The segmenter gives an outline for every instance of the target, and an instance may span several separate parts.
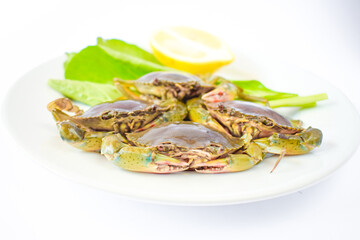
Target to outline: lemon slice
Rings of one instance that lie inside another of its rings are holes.
[[[165,65],[174,68],[196,74],[211,73],[222,66],[228,64],[234,60],[234,55],[224,42],[218,38],[204,31],[188,27],[183,27],[180,26],[176,27],[171,27],[160,29],[153,34],[150,40],[151,47],[156,58]]]

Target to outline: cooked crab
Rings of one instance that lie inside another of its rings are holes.
[[[258,104],[238,100],[228,101],[218,103],[203,101],[200,99],[192,99],[187,102],[190,120],[206,124],[212,124],[218,128],[223,129],[232,135],[232,136],[241,137],[245,134],[251,134],[252,138],[270,137],[273,133],[290,134],[295,134],[303,131],[303,128],[299,127],[297,122],[296,126],[293,126],[291,122],[284,117],[273,110],[267,107],[262,106]]]
[[[189,118],[193,121],[207,125],[228,133],[233,136],[238,137],[243,140],[245,148],[255,143],[268,153],[280,154],[279,160],[285,155],[304,154],[319,146],[322,140],[322,133],[319,129],[311,128],[305,129],[300,127],[298,121],[291,122],[271,109],[258,104],[241,101],[229,101],[217,103],[203,101],[200,99],[190,99],[188,103]]]
[[[206,83],[199,78],[193,75],[186,74],[173,72],[153,72],[143,76],[138,79],[133,81],[117,79],[118,78],[114,79],[114,83],[118,90],[122,92],[128,99],[145,99],[147,100],[155,98],[159,98],[163,100],[171,98],[175,98],[181,101],[193,98],[199,96],[204,93],[211,91],[215,87],[211,84]],[[140,95],[133,92],[130,88],[135,88],[140,94]]]
[[[139,129],[145,129],[159,124],[165,122],[183,120],[187,114],[186,106],[181,102],[174,100],[165,101],[158,105],[139,100],[125,100],[103,103],[92,107],[85,112],[81,110],[67,98],[60,98],[48,104],[47,108],[51,112],[55,119],[62,139],[66,141],[72,145],[85,151],[100,151],[102,138],[110,134],[117,133],[123,134],[129,132]],[[66,112],[75,114],[72,116],[66,113]]]
[[[203,173],[212,173],[235,172],[246,170],[252,167],[263,158],[262,152],[253,151],[236,153],[243,145],[242,140],[230,136],[224,133],[197,123],[189,122],[173,122],[163,124],[144,131],[130,133],[126,134],[127,139],[118,134],[106,136],[103,140],[101,153],[118,166],[127,170],[140,172],[159,173],[167,173],[178,172],[190,169]]]
[[[301,138],[291,136],[286,139],[282,138],[277,133],[268,138],[264,138],[253,140],[246,148],[242,139],[234,137],[206,126],[192,122],[173,122],[163,124],[145,131],[128,133],[126,139],[119,134],[110,135],[103,138],[101,153],[104,155],[116,165],[127,170],[140,172],[159,173],[170,173],[184,171],[189,169],[202,173],[220,173],[244,171],[251,168],[258,163],[263,160],[267,153],[271,153],[283,155],[284,148],[288,154],[298,154],[304,146],[313,147],[319,145],[319,138],[314,135],[314,130],[302,132]]]

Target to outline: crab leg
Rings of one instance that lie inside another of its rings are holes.
[[[112,132],[104,132],[86,131],[78,126],[74,123],[70,121],[62,121],[57,124],[61,138],[65,141],[71,145],[84,151],[93,152],[100,152],[101,146],[102,138],[108,135],[112,134]]]
[[[82,110],[77,106],[72,103],[70,99],[66,98],[60,98],[51,102],[47,105],[47,109],[51,112],[54,118],[57,122],[59,122],[67,120],[73,120],[72,116],[69,115],[64,112],[63,111],[75,113],[75,115],[79,115],[83,113],[83,110]]]
[[[170,99],[161,103],[160,106],[164,105],[165,106],[171,106],[169,111],[165,112],[160,119],[161,122],[166,122],[181,121],[186,118],[186,117],[188,113],[187,108],[185,104],[175,99]]]
[[[286,152],[284,149],[280,154],[276,162],[275,163],[274,167],[273,168],[270,172],[271,173],[275,170],[279,163],[281,159],[285,156]]]
[[[107,132],[93,131],[87,128],[77,121],[71,116],[62,111],[72,112],[78,115],[84,112],[77,106],[72,104],[70,100],[66,98],[60,98],[50,102],[47,106],[47,108],[52,114],[57,123],[58,130],[62,139],[71,145],[84,151],[93,152],[100,152],[101,146],[101,141],[103,137],[113,133],[111,132]]]
[[[240,151],[240,153],[231,154],[227,157],[209,161],[196,164],[197,165],[190,166],[200,173],[218,173],[237,172],[246,170],[251,168],[261,161],[262,161],[265,155],[260,147],[256,143],[251,143],[248,148],[244,151]]]
[[[271,172],[272,173],[275,169],[279,163],[282,158],[286,155],[299,155],[307,153],[316,147],[320,146],[322,139],[322,133],[319,129],[313,128],[308,128],[302,132],[294,135],[286,135],[275,133],[271,136],[267,138],[263,138],[254,140],[252,141],[261,148],[262,148],[264,153],[269,153],[278,154],[279,156]]]
[[[157,153],[150,148],[142,147],[129,146],[125,144],[123,139],[120,134],[106,136],[103,140],[101,152],[104,155],[116,165],[124,169],[131,171],[153,173],[171,173],[183,171],[187,170],[189,167],[188,163],[165,155]]]
[[[222,125],[217,122],[210,114],[210,113],[201,106],[201,102],[202,100],[198,98],[195,98],[187,101],[188,115],[190,119],[191,120],[198,123],[212,127],[220,131],[227,132],[222,126]]]
[[[190,119],[191,120],[198,123],[209,126],[218,130],[226,133],[231,135],[217,120],[212,117],[210,113],[201,106],[201,102],[202,100],[198,98],[194,99],[192,99],[187,101],[187,105],[189,114],[188,115]],[[245,146],[249,146],[250,142],[251,142],[254,129],[253,127],[248,127],[243,130],[244,133],[241,135],[240,133],[238,134],[242,136],[239,139]]]
[[[262,151],[275,154],[294,155],[298,155],[307,153],[316,147],[320,146],[322,139],[322,133],[319,129],[313,128],[309,128],[295,135],[287,135],[275,133],[271,136],[267,138],[256,139],[252,141],[260,146],[264,150]]]
[[[113,81],[115,86],[121,94],[125,96],[128,99],[139,100],[141,99],[140,96],[133,92],[130,88],[135,86],[134,85],[131,80],[124,80],[117,78],[116,77]]]
[[[47,109],[51,112],[54,118],[57,123],[58,124],[64,121],[68,121],[72,122],[77,125],[81,125],[81,128],[85,130],[90,130],[84,126],[74,118],[63,111],[70,112],[76,113],[75,114],[75,116],[82,114],[84,112],[80,108],[72,103],[70,99],[66,98],[60,98],[51,102],[47,105]]]
[[[239,154],[232,154],[227,157],[223,158],[200,163],[192,166],[197,172],[204,173],[215,173],[234,172],[246,170],[257,164],[258,162],[262,161],[266,154],[267,153],[279,154],[279,157],[271,171],[272,173],[284,155],[296,155],[308,153],[310,151],[321,144],[322,138],[322,134],[320,130],[315,128],[309,128],[302,132],[294,135],[281,135],[277,133],[273,134],[271,137],[252,140],[248,147],[244,151]]]
[[[290,120],[291,125],[295,128],[301,128],[303,124],[304,123],[300,120]]]
[[[194,166],[196,172],[203,173],[218,173],[237,172],[247,170],[251,168],[261,161],[261,159],[256,159],[253,157],[247,154],[232,154],[227,157],[219,159],[213,160]]]

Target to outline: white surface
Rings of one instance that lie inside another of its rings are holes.
[[[181,24],[202,28],[222,37],[231,46],[241,46],[255,53],[265,54],[294,64],[327,80],[342,90],[360,111],[359,83],[360,71],[359,1],[239,1],[235,4],[228,1],[210,3],[206,2],[182,1],[174,5],[164,2],[153,1],[149,2],[132,1],[132,3],[115,1],[90,2],[58,1],[19,1],[7,2],[0,8],[1,32],[1,83],[0,98],[18,78],[41,63],[60,55],[65,51],[76,51],[88,44],[94,44],[97,36],[122,38],[135,43],[138,35],[145,35],[159,26]],[[360,235],[357,228],[360,212],[359,204],[360,199],[359,150],[348,163],[326,180],[306,190],[276,199],[249,204],[221,207],[175,207],[143,203],[121,198],[114,195],[70,182],[48,171],[33,161],[1,127],[2,164],[0,170],[1,205],[0,210],[0,238],[5,239],[120,239],[164,239],[170,236],[174,239],[195,238],[218,239],[232,238],[273,239],[358,239]],[[134,30],[132,35],[122,36],[130,29]],[[347,122],[345,118],[338,128]],[[37,89],[28,89],[36,94]]]
[[[176,174],[144,174],[131,172],[120,169],[102,156],[98,154],[84,152],[71,147],[60,139],[53,118],[44,106],[62,96],[47,85],[48,79],[53,78],[57,79],[64,75],[63,66],[66,56],[56,58],[36,68],[17,81],[10,90],[4,102],[5,106],[3,110],[5,125],[18,144],[26,150],[42,165],[60,175],[75,181],[104,190],[117,193],[123,196],[160,203],[183,205],[221,205],[257,201],[275,197],[300,190],[319,181],[336,170],[349,159],[359,145],[360,135],[354,135],[353,132],[360,132],[360,119],[353,106],[341,92],[324,81],[310,74],[286,64],[277,63],[272,59],[268,59],[264,56],[251,56],[251,53],[240,52],[235,50],[237,61],[223,69],[219,74],[230,79],[260,79],[267,86],[271,85],[276,89],[282,89],[301,94],[311,94],[325,92],[329,95],[329,101],[320,102],[317,107],[300,111],[288,108],[277,109],[290,119],[301,119],[304,123],[304,127],[312,126],[321,129],[324,135],[323,141],[320,148],[301,156],[286,156],[274,173],[269,174],[275,164],[277,157],[267,158],[260,164],[247,171],[241,173],[212,175],[193,172],[184,172]],[[338,129],[338,125],[343,119],[347,119],[347,124]],[[36,88],[38,92],[35,96],[29,89]],[[297,82],[296,86],[290,85],[288,79]],[[347,145],[337,143],[342,142],[348,141]],[[21,99],[27,99],[26,103]],[[27,119],[25,125],[23,119]]]

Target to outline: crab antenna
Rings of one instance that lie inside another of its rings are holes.
[[[286,152],[285,150],[282,150],[273,168],[270,172],[271,173],[273,173],[274,169],[275,170],[279,163],[281,159],[285,156]]]

